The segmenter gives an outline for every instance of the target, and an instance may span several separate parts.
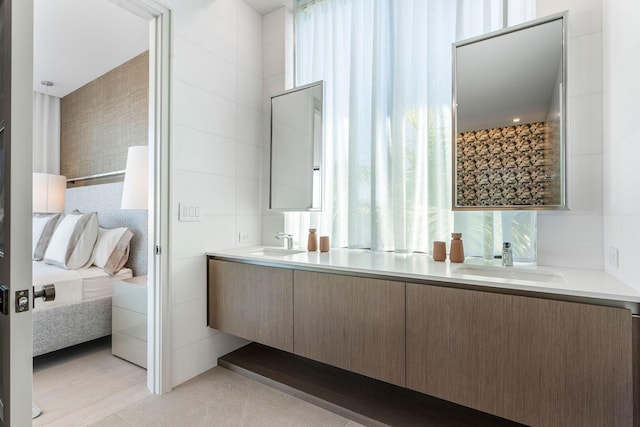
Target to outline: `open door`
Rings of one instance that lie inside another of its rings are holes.
[[[33,0],[0,0],[0,281],[2,300],[0,306],[0,426],[31,426],[32,368],[31,229],[32,134],[33,14]]]

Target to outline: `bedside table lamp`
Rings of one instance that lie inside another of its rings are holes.
[[[58,213],[64,211],[65,201],[66,177],[61,175],[48,174],[44,173],[33,173],[33,200],[32,211],[42,213]]]

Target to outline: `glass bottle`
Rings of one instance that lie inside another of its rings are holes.
[[[503,243],[502,254],[502,265],[506,267],[512,267],[513,265],[513,255],[511,245],[508,241]]]

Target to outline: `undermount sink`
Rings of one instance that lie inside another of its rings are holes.
[[[291,249],[272,247],[267,248],[263,248],[259,250],[248,253],[251,255],[266,256],[284,256],[297,254],[305,252],[304,250],[296,249]]]
[[[453,268],[453,273],[462,275],[479,276],[485,278],[495,278],[521,280],[549,283],[565,283],[564,277],[559,273],[551,271],[525,269],[513,267],[481,266],[469,265],[461,265]]]

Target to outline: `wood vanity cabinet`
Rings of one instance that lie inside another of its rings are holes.
[[[208,303],[208,315],[209,327],[289,352],[293,352],[293,271],[287,269],[267,267],[210,259],[208,268],[209,280]]]
[[[407,316],[407,387],[434,396],[529,425],[552,426],[633,426],[633,359],[638,357],[632,353],[632,318],[629,310],[577,303],[425,285],[406,284]]]
[[[294,353],[321,362],[401,386],[405,386],[405,283],[398,282],[295,270],[294,275]]]
[[[640,374],[638,359],[640,352],[640,319],[633,318],[629,309],[426,284],[416,284],[365,277],[261,266],[209,259],[209,324],[216,329],[305,357],[525,424],[539,426],[639,426],[640,400]]]

